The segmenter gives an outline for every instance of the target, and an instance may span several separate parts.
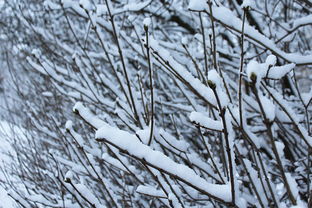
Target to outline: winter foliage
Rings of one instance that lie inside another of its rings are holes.
[[[312,153],[311,103],[312,97],[311,79],[312,59],[312,6],[309,0],[256,1],[250,0],[124,0],[16,0],[4,2],[1,14],[3,25],[1,33],[3,57],[9,72],[10,82],[5,89],[7,98],[4,107],[11,122],[23,127],[24,131],[19,131],[7,137],[16,154],[8,154],[12,160],[5,164],[3,186],[18,206],[27,208],[38,207],[94,208],[115,207],[276,207],[312,207],[311,177]]]

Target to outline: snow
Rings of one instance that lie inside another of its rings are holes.
[[[107,153],[103,153],[102,158],[104,161],[122,170],[126,172],[128,172],[128,171],[123,165],[120,161],[112,157]]]
[[[174,72],[178,75],[190,85],[190,88],[194,90],[198,96],[204,100],[211,105],[216,106],[217,106],[217,102],[215,96],[213,92],[210,88],[206,86],[198,79],[193,76],[184,66],[179,63],[171,56],[170,52],[161,47],[155,39],[151,38],[151,47],[154,51],[153,55],[158,56],[159,56],[169,65],[175,70]],[[154,53],[157,52],[157,55]]]
[[[292,64],[288,64],[281,66],[276,66],[269,69],[268,72],[267,77],[271,79],[280,79],[288,73],[293,69],[294,69],[295,65],[294,63],[290,63]]]
[[[90,124],[96,128],[98,128],[97,129],[106,124],[105,122],[99,119],[95,116],[93,114],[90,110],[83,106],[84,105],[80,102],[77,102],[73,108],[73,111],[79,113],[80,116]]]
[[[69,120],[65,123],[65,127],[68,131],[69,130],[72,128],[73,124],[73,122]]]
[[[303,125],[299,123],[300,119],[290,106],[290,105],[283,97],[283,96],[274,89],[270,87],[266,87],[267,92],[271,95],[271,96],[279,105],[283,110],[287,116],[295,125],[301,137],[304,141],[309,147],[312,147],[312,137],[310,136],[309,135],[307,129],[302,126]]]
[[[285,146],[282,142],[276,141],[275,140],[275,145],[279,156],[281,159],[284,158],[284,150]]]
[[[48,91],[44,91],[46,92],[42,92],[42,95],[46,97],[53,97],[53,93]]]
[[[267,63],[269,65],[274,66],[276,64],[277,60],[276,56],[272,55],[269,55],[266,59],[265,63]]]
[[[259,97],[262,105],[263,107],[264,112],[267,119],[269,119],[269,121],[273,121],[275,117],[275,106],[273,102],[268,98],[266,96],[262,96],[260,95]]]
[[[190,2],[188,8],[191,10],[199,11],[203,11],[207,9],[208,9],[208,5],[206,0],[190,0]]]
[[[203,58],[200,34],[196,35],[200,41],[192,40],[191,34],[184,30],[180,31],[179,25],[175,24],[173,28],[164,27],[165,32],[169,31],[168,42],[172,37],[172,43],[166,43],[166,39],[159,34],[156,27],[152,35],[159,39],[159,44],[151,38],[151,46],[157,66],[170,75],[159,73],[157,77],[157,102],[159,108],[165,106],[163,113],[155,116],[160,119],[165,114],[163,121],[159,120],[154,123],[166,129],[156,128],[154,134],[156,142],[150,146],[146,145],[149,138],[150,129],[145,126],[149,121],[138,123],[132,119],[131,105],[127,101],[122,91],[126,81],[120,69],[120,60],[124,59],[119,55],[115,45],[111,43],[109,31],[106,27],[97,27],[97,31],[103,35],[103,49],[108,51],[107,58],[103,52],[97,53],[100,47],[90,47],[91,53],[87,50],[84,56],[78,48],[72,49],[78,51],[74,60],[81,70],[84,77],[79,77],[79,73],[71,73],[69,65],[63,69],[56,64],[54,69],[53,63],[45,62],[40,64],[31,62],[34,69],[45,75],[49,75],[56,83],[60,83],[60,91],[69,87],[75,92],[65,92],[69,95],[76,100],[80,100],[92,108],[92,112],[80,103],[75,104],[74,110],[79,116],[81,121],[91,125],[94,131],[87,132],[90,128],[78,131],[88,135],[83,138],[75,132],[71,121],[67,122],[65,126],[75,141],[73,147],[80,145],[87,154],[88,163],[84,166],[85,160],[76,165],[73,158],[72,162],[70,158],[67,162],[63,154],[56,159],[63,158],[65,162],[61,163],[67,167],[61,171],[71,170],[66,173],[65,178],[72,178],[74,173],[75,182],[82,175],[90,176],[95,178],[95,170],[105,166],[105,178],[109,177],[114,178],[111,174],[106,175],[106,168],[112,168],[112,173],[118,173],[121,177],[115,177],[116,183],[105,183],[113,187],[112,191],[119,195],[118,188],[120,182],[133,192],[136,191],[142,194],[153,195],[170,199],[178,206],[177,198],[185,199],[188,207],[189,200],[185,192],[192,192],[195,199],[210,196],[230,201],[230,185],[220,182],[229,180],[223,173],[220,177],[216,175],[216,170],[226,170],[231,163],[234,167],[234,174],[238,180],[245,179],[244,173],[248,172],[261,196],[262,201],[266,201],[264,194],[268,186],[261,187],[260,179],[265,180],[261,174],[265,168],[271,177],[273,161],[267,161],[267,156],[263,157],[265,166],[259,169],[254,166],[256,161],[262,159],[254,153],[250,158],[249,143],[242,140],[249,139],[255,144],[257,148],[261,146],[271,154],[271,146],[264,131],[266,127],[260,122],[259,113],[259,107],[253,95],[247,93],[243,95],[244,108],[242,126],[240,126],[236,95],[237,86],[236,79],[238,71],[231,78],[226,74],[221,78],[216,70],[209,68],[209,76],[204,77],[216,85],[216,89],[207,87],[206,79],[197,79],[196,69],[185,55],[184,49],[180,46],[179,39],[184,46],[189,43],[188,48],[200,70],[203,69]],[[303,56],[296,54],[283,52],[284,49],[278,49],[282,44],[274,44],[274,39],[270,40],[252,27],[246,22],[246,39],[258,49],[259,55],[263,50],[267,49],[263,54],[247,64],[246,71],[249,81],[255,74],[261,104],[264,108],[264,113],[270,122],[285,116],[292,125],[285,124],[280,120],[272,126],[273,136],[276,137],[278,125],[285,125],[287,132],[281,136],[288,137],[297,144],[303,146],[296,142],[300,135],[310,147],[312,143],[311,137],[304,127],[305,123],[301,118],[302,114],[298,99],[294,103],[292,98],[284,98],[281,91],[266,90],[266,83],[280,89],[279,82],[267,79],[279,79],[292,71],[297,65],[311,62],[311,55]],[[148,97],[150,89],[143,79],[143,90],[142,97],[137,93],[141,88],[133,78],[139,69],[144,80],[146,75],[144,71],[147,64],[144,55],[144,46],[140,50],[139,41],[133,41],[136,37],[134,33],[128,35],[128,23],[127,19],[128,13],[134,26],[137,26],[139,39],[142,34],[142,23],[147,28],[151,23],[151,18],[145,18],[143,23],[144,13],[137,19],[133,11],[137,11],[147,6],[146,11],[152,11],[158,1],[146,0],[130,0],[129,4],[122,1],[113,1],[116,8],[112,10],[113,16],[122,12],[127,12],[119,16],[125,17],[125,24],[121,24],[119,17],[115,17],[117,30],[114,35],[120,38],[121,49],[124,53],[126,66],[134,92],[134,103],[140,108],[138,114],[141,119],[148,117],[148,112],[142,116],[145,107],[143,102],[150,103]],[[234,71],[239,63],[239,50],[237,46],[239,37],[235,37],[241,29],[241,20],[235,16],[242,16],[236,1],[232,8],[237,7],[234,11],[229,11],[218,0],[213,2],[213,12],[216,22],[216,30],[218,34],[225,32],[234,43],[232,50],[227,48],[227,43],[221,44],[220,52],[231,55],[224,70]],[[244,181],[235,181],[237,207],[243,207],[251,204],[256,206],[260,205],[253,193],[238,184]],[[86,18],[86,11],[92,8],[93,0],[61,0],[68,7],[72,7],[74,11],[67,9],[71,12],[77,12],[81,17]],[[84,26],[80,24],[75,25],[75,20],[71,19],[74,29],[81,29],[79,34],[83,37],[85,28],[89,28],[90,24],[101,24],[96,21],[109,22],[106,5],[96,6],[98,16],[103,16],[90,22]],[[209,28],[209,11],[207,0],[189,0],[182,3],[189,2],[189,10],[202,11],[206,24]],[[226,106],[224,124],[220,120],[220,116],[215,108],[217,104],[215,94],[219,95],[221,100],[226,100],[224,84],[228,84],[230,93],[233,98],[233,105],[229,105],[228,102],[221,102],[221,108]],[[227,158],[220,162],[219,149],[214,146],[216,142],[222,141],[228,137],[221,137],[221,131],[228,132],[229,152],[224,153],[232,156],[232,161]],[[198,133],[195,128],[189,128],[191,124],[188,118],[194,123],[210,130],[219,132],[205,134],[204,142],[207,146],[207,151],[201,144],[197,145]],[[242,158],[247,167],[245,172],[241,173],[241,166],[235,167],[234,139],[237,146],[242,142]],[[92,195],[92,191],[97,192],[97,187],[82,182],[75,185],[92,201],[98,203],[96,198]],[[198,18],[198,12],[194,12],[195,15],[184,14],[179,17],[197,31],[196,19]],[[295,196],[298,196],[298,189],[293,172],[287,174],[287,179]],[[147,169],[157,177],[161,175],[160,180],[169,179],[164,184],[171,188],[160,186],[162,182],[155,181],[145,173],[142,164],[146,165]],[[312,18],[308,16],[290,23],[293,27],[311,22]],[[114,77],[110,74],[112,69],[105,70],[108,66],[101,61],[107,62],[111,58],[118,75]],[[101,71],[99,78],[89,79],[88,76],[97,75],[96,71],[88,68],[94,60],[95,67]],[[279,156],[283,159],[284,143],[276,141],[276,145]],[[303,102],[307,105],[312,96],[312,91],[302,94]],[[170,15],[180,15],[178,11],[173,13],[160,14],[170,26]],[[248,50],[251,46],[247,43],[246,60],[255,55],[256,49]],[[243,0],[242,8],[252,6],[255,2],[251,0]],[[38,96],[52,97],[55,90],[51,89],[51,93],[47,90]],[[131,174],[140,179],[141,183],[131,183]],[[283,66],[275,66],[277,62],[277,56],[282,63],[289,63]],[[277,55],[269,55],[264,62],[260,61],[264,58],[265,53],[272,53]],[[262,22],[261,15],[255,13],[256,21]],[[90,54],[91,60],[85,62],[82,57]],[[95,37],[93,33],[89,38],[87,34],[85,39],[92,41]],[[98,142],[91,140],[95,130]],[[100,152],[100,156],[91,153],[90,149]],[[207,158],[209,151],[211,147],[213,157]],[[98,163],[93,171],[89,164]],[[270,178],[274,191],[277,184]],[[153,17],[153,21],[158,28],[159,21]],[[39,195],[33,195],[32,199],[40,200]],[[115,84],[118,77],[122,78],[120,84]],[[173,126],[167,116],[173,114],[172,120]],[[33,54],[39,57],[39,51],[34,50]],[[223,62],[220,57],[220,65],[223,71]],[[289,51],[293,51],[297,47],[291,46]],[[141,66],[136,69],[132,64],[135,59],[135,66]],[[135,52],[129,47],[133,47],[140,52]],[[276,24],[273,24],[271,29],[274,31]],[[104,105],[112,101],[108,108]],[[211,166],[216,159],[216,167]],[[122,180],[125,174],[127,180]],[[260,82],[263,78],[267,82]],[[175,6],[174,0],[171,9]],[[87,10],[80,8],[79,4]],[[84,143],[90,148],[85,148]],[[262,34],[268,34],[266,30]],[[174,76],[177,80],[171,80]],[[95,91],[94,95],[89,91]],[[115,125],[123,129],[117,129]],[[125,95],[129,93],[126,89]],[[250,185],[247,180],[245,184]],[[269,206],[268,202],[264,207]],[[126,28],[126,32],[121,31]],[[260,83],[265,85],[260,87]],[[227,131],[223,131],[226,126]],[[121,199],[116,197],[116,201]],[[236,170],[240,172],[235,174]],[[211,115],[215,114],[216,118]]]
[[[312,62],[312,55],[301,55],[297,53],[287,53],[278,48],[276,44],[258,31],[253,27],[245,23],[245,30],[244,28],[245,37],[247,38],[257,45],[258,45],[270,50],[273,53],[287,61],[298,65],[311,64]],[[237,32],[241,32],[242,26],[242,20],[240,19],[229,9],[220,5],[218,6],[212,6],[212,13],[216,21],[221,22],[225,26]],[[196,9],[199,3],[194,0],[189,3],[193,3]],[[208,10],[205,11],[209,12]],[[198,1],[199,2],[203,1]]]
[[[150,1],[136,2],[130,2],[126,4],[121,8],[116,8],[113,13],[114,15],[119,14],[123,12],[130,11],[128,12],[133,12],[142,10],[143,9],[149,5],[150,5],[153,0],[148,0]]]
[[[312,24],[312,16],[311,14],[297,19],[293,22],[293,28],[300,27],[298,26]]]
[[[223,130],[223,126],[221,121],[214,120],[201,113],[195,111],[191,113],[189,117],[192,122],[205,128],[218,131],[222,131]]]
[[[265,63],[259,63],[255,60],[251,60],[247,65],[247,67],[246,72],[249,80],[252,81],[251,78],[256,78],[256,83],[258,84],[261,79],[265,77],[269,78],[270,79],[280,79],[292,70],[296,65],[293,63],[288,64],[281,66],[274,66],[276,62],[276,57],[271,55],[269,56],[268,56]]]
[[[106,5],[102,4],[98,4],[96,7],[96,12],[97,16],[99,16],[103,15],[107,13],[107,9]]]
[[[79,3],[80,6],[84,9],[88,11],[91,11],[93,7],[92,6],[92,2],[91,4],[90,0],[80,0]]]
[[[175,162],[161,152],[152,149],[148,146],[142,143],[133,135],[125,131],[107,125],[103,127],[96,131],[96,138],[99,140],[103,140],[121,150],[127,152],[131,156],[135,158],[148,164],[148,165],[160,170],[169,175],[173,176],[187,184],[200,192],[204,193],[229,202],[231,199],[230,185],[228,184],[222,185],[212,184],[208,182],[204,179],[198,175],[193,170],[186,166]]]
[[[145,185],[139,185],[136,190],[136,192],[143,194],[145,194],[151,196],[160,197],[165,198],[166,196],[163,191],[155,189],[154,187]]]
[[[69,171],[67,171],[64,178],[66,183],[67,180],[68,181],[72,181],[73,177],[73,173],[70,169]]]
[[[249,8],[254,8],[255,4],[254,0],[244,0],[241,6],[241,8],[246,8],[251,7]]]
[[[0,122],[0,144],[1,142],[0,149],[0,171],[3,167],[5,171],[5,168],[4,163],[8,162],[12,159],[6,155],[6,153],[11,152],[13,152],[13,149],[9,143],[5,139],[6,137],[1,135],[1,133],[10,134],[11,134],[11,127],[7,122],[1,121]],[[15,203],[14,202],[7,194],[7,192],[1,185],[0,187],[0,208],[13,208]],[[3,174],[1,170],[0,172],[0,181],[5,179],[4,175]]]
[[[188,39],[185,35],[183,38],[182,36],[181,42],[183,45],[187,45],[188,41]]]
[[[257,61],[253,60],[251,60],[247,65],[246,74],[247,72],[247,76],[251,82],[252,80],[252,79],[256,78],[255,82],[256,81],[258,83],[264,75],[264,71],[262,70],[261,66]]]
[[[295,177],[292,177],[290,173],[285,173],[286,177],[290,187],[292,193],[295,198],[297,198],[299,194],[299,189],[298,191],[297,183],[294,178]]]
[[[62,3],[64,8],[72,7],[73,5],[73,1],[71,0],[61,0],[61,4]]]
[[[146,129],[136,131],[136,134],[144,144],[148,144],[149,139],[150,135],[150,128],[146,128]]]
[[[5,0],[0,0],[0,9],[2,9],[5,3]]]
[[[216,70],[214,69],[212,70],[211,70],[207,73],[209,73],[208,77],[209,81],[213,82],[216,86],[221,86],[222,82],[222,80],[220,76]]]
[[[180,150],[178,151],[186,152],[189,146],[189,144],[183,140],[178,140],[173,136],[164,130],[162,129],[160,129],[159,132],[159,136],[167,143],[176,149]]]
[[[258,172],[252,167],[252,163],[247,159],[243,159],[244,165],[245,163],[246,168],[248,171],[251,178],[251,180],[253,180],[254,185],[258,192],[262,202],[264,202],[266,201],[264,191],[266,190],[263,190],[263,186],[261,186],[261,182],[260,181]]]
[[[99,200],[95,197],[89,189],[83,184],[76,184],[74,185],[78,192],[82,195],[89,201],[87,202],[91,202],[92,203],[92,207],[104,208],[104,206],[100,204]]]
[[[312,99],[312,87],[311,87],[309,92],[305,93],[303,93],[301,94],[304,104],[304,105],[308,106]]]
[[[143,21],[144,28],[145,27],[149,27],[151,23],[151,18],[147,17],[149,18],[145,18]]]

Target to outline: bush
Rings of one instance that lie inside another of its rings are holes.
[[[311,207],[311,149],[312,143],[310,121],[312,91],[305,88],[306,80],[301,79],[303,71],[311,69],[312,57],[309,53],[311,47],[311,18],[308,1],[290,2],[256,1],[207,1],[201,0],[181,1],[111,1],[79,1],[67,0],[25,1],[19,0],[19,4],[7,3],[5,15],[12,15],[17,24],[8,25],[4,31],[8,37],[20,37],[11,43],[16,48],[10,59],[15,69],[14,77],[21,77],[18,70],[23,69],[27,76],[19,82],[15,82],[22,113],[23,125],[28,131],[26,138],[15,141],[14,146],[17,156],[8,172],[13,177],[7,183],[10,195],[21,207],[253,207]],[[74,104],[73,114],[68,111],[69,106]],[[17,33],[11,32],[15,26]]]

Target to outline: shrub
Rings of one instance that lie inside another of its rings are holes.
[[[19,47],[16,53],[25,55],[27,61],[15,68],[26,69],[28,78],[15,84],[24,110],[24,125],[29,135],[20,142],[13,143],[18,156],[9,171],[14,179],[9,185],[11,197],[22,207],[240,207],[270,207],[311,206],[310,175],[312,143],[310,121],[312,91],[303,89],[298,80],[302,72],[311,69],[312,57],[309,53],[311,46],[311,27],[312,19],[309,15],[308,1],[286,3],[282,1],[258,1],[253,6],[252,1],[163,1],[98,1],[48,0],[39,2],[17,1],[21,4],[7,5],[19,24],[21,41],[13,42],[15,46],[25,44],[23,48]],[[12,57],[12,61],[23,61],[23,57]],[[75,116],[67,110],[72,104]],[[8,37],[17,35],[6,31]],[[20,86],[25,81],[26,88]]]

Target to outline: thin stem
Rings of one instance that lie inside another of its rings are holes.
[[[144,26],[145,31],[146,35],[146,43],[147,57],[148,61],[149,77],[150,84],[151,98],[151,107],[150,124],[150,133],[148,143],[148,145],[152,145],[151,144],[153,138],[154,124],[154,97],[153,80],[153,72],[150,53],[149,41],[149,37],[148,26]]]
[[[202,38],[203,44],[205,64],[205,74],[207,78],[208,76],[208,68],[207,53],[205,33],[205,31],[202,19],[202,14],[203,13],[199,12],[200,22],[202,33]]]
[[[263,117],[263,122],[266,127],[268,135],[271,141],[273,152],[275,156],[275,158],[284,182],[286,187],[287,192],[291,201],[295,206],[296,204],[296,200],[291,191],[290,186],[287,179],[280,156],[277,149],[274,138],[272,130],[273,122],[268,119],[264,109],[264,107],[261,102],[255,83],[253,83],[253,85],[252,89],[260,108],[262,117]]]
[[[217,70],[218,68],[217,62],[217,58],[216,41],[215,29],[214,24],[214,19],[212,11],[212,4],[211,0],[209,0],[208,4],[209,6],[210,14],[209,12],[210,16],[209,14],[211,20],[212,32],[212,36],[213,40],[212,38],[213,52],[213,59],[214,69]]]
[[[239,98],[239,110],[240,122],[240,126],[243,127],[243,120],[242,103],[242,75],[243,69],[244,51],[244,31],[246,16],[246,8],[244,8],[243,18],[242,25],[241,42],[241,52],[240,65],[239,82],[239,90],[238,94]]]
[[[220,99],[217,92],[216,86],[213,82],[213,84],[209,83],[209,86],[213,91],[216,98],[219,110],[220,116],[222,120],[223,126],[223,132],[226,144],[226,150],[228,158],[228,162],[230,177],[231,188],[232,200],[232,204],[235,205],[235,186],[233,162],[234,162],[232,156],[231,151],[233,151],[232,147],[230,146],[230,142],[229,133],[227,127],[227,122],[225,117],[226,109],[225,107],[222,107]]]
[[[126,79],[128,89],[133,110],[135,118],[139,126],[142,127],[140,122],[139,115],[138,115],[134,99],[131,87],[131,84],[126,67],[122,50],[120,45],[118,36],[114,20],[114,17],[111,12],[111,9],[108,2],[110,0],[105,0],[107,8],[112,26],[113,32],[116,40],[116,44],[118,48],[118,50],[120,57],[122,65],[123,72]]]

